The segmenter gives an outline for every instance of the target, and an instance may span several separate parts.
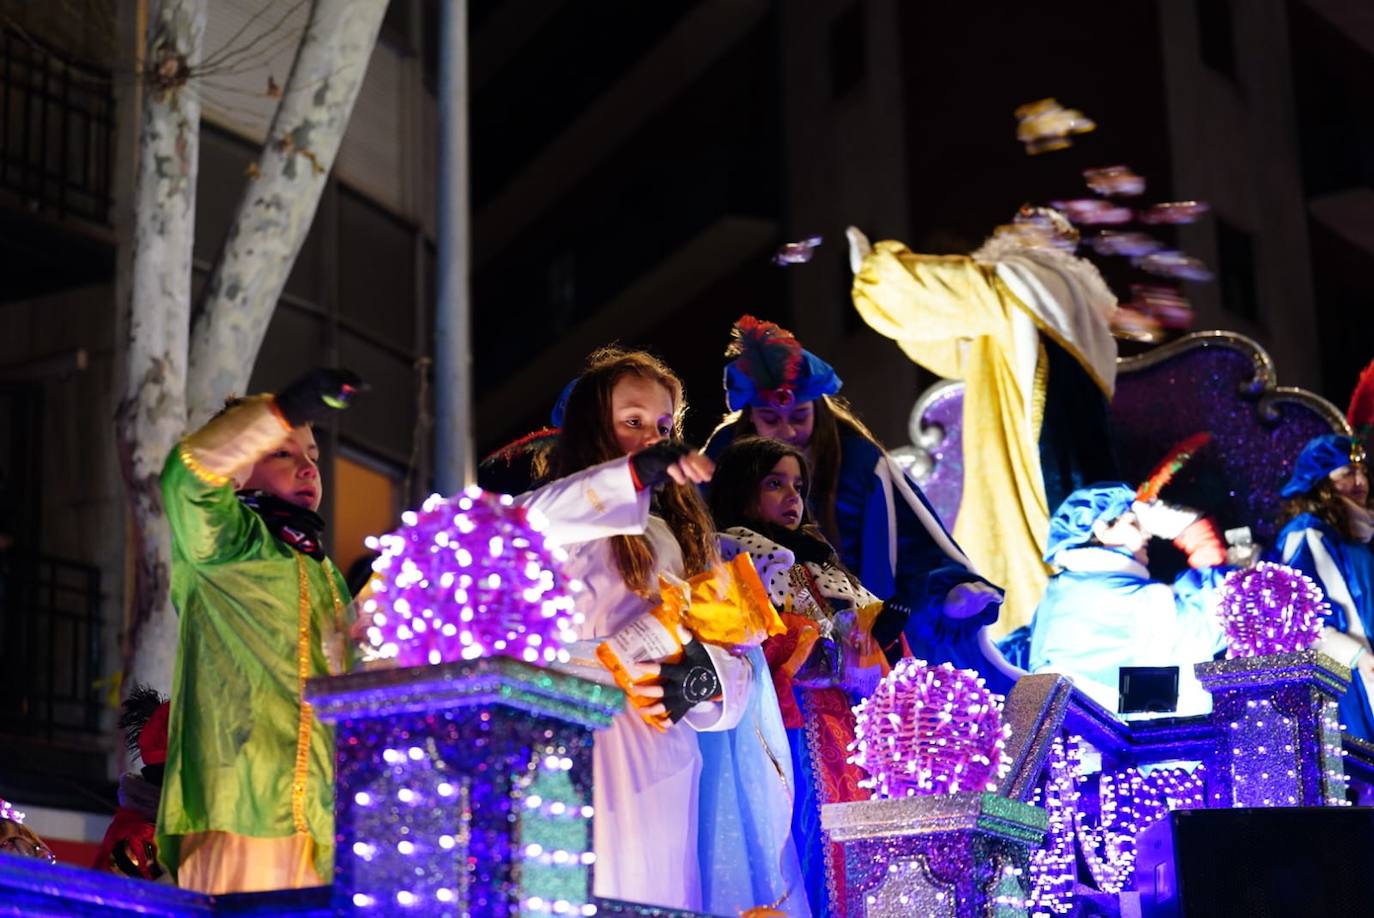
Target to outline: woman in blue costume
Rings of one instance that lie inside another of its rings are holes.
[[[1180,666],[1178,714],[1185,716],[1210,711],[1210,698],[1197,682],[1191,664],[1211,660],[1226,644],[1211,603],[1224,572],[1225,553],[1211,521],[1194,512],[1157,502],[1138,502],[1136,490],[1121,483],[1104,483],[1072,492],[1051,518],[1046,562],[1056,568],[1031,624],[1030,668],[1034,672],[1055,672],[1070,676],[1078,689],[1112,712],[1118,709],[1118,677],[1121,666]],[[1151,536],[1172,540],[1188,557],[1190,567],[1171,585],[1150,578],[1146,547]]]
[[[900,635],[875,626],[873,635],[892,659],[901,656],[900,638],[904,637],[912,656],[934,663],[948,662],[979,672],[992,690],[1005,694],[1021,671],[1009,665],[983,630],[997,619],[1002,590],[980,577],[919,489],[838,396],[842,381],[830,365],[803,347],[791,333],[775,324],[744,316],[734,325],[724,378],[729,414],[709,440],[704,452],[716,459],[735,438],[754,434],[780,440],[803,451],[813,469],[809,507],[824,536],[835,546],[845,567],[879,600],[910,612]]]
[[[1348,734],[1374,742],[1374,720],[1370,700],[1374,695],[1374,656],[1370,652],[1374,623],[1374,556],[1369,545],[1374,526],[1370,508],[1368,474],[1363,446],[1351,437],[1330,434],[1316,437],[1305,446],[1280,494],[1287,500],[1280,518],[1282,528],[1276,544],[1284,563],[1302,571],[1321,585],[1331,609],[1317,648],[1353,670],[1352,686],[1340,702],[1340,717]]]

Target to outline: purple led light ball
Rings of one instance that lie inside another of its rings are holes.
[[[1251,568],[1233,571],[1226,576],[1221,591],[1218,615],[1228,639],[1227,658],[1247,657],[1297,652],[1308,648],[1320,638],[1323,620],[1330,611],[1321,591],[1314,581],[1299,571],[1285,565],[1261,561]]]
[[[372,567],[379,575],[374,595],[363,602],[359,615],[366,619],[368,652],[374,657],[392,659],[402,666],[432,664],[502,655],[541,665],[568,659],[564,644],[576,639],[575,627],[582,621],[572,599],[581,584],[563,575],[561,565],[567,554],[545,542],[542,518],[512,504],[511,498],[471,488],[449,499],[432,494],[417,511],[406,511],[400,529],[368,541],[367,545],[381,554]]]
[[[950,664],[933,665],[910,658],[901,660],[879,683],[872,696],[855,707],[856,736],[850,760],[870,774],[859,786],[872,789],[874,799],[974,791],[993,790],[1010,765],[1004,751],[1011,726],[1001,723],[1002,697],[988,690],[976,672],[956,669]]]

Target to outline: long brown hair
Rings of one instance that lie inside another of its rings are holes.
[[[719,456],[709,488],[708,505],[718,531],[740,526],[760,531],[766,528],[773,532],[758,515],[758,497],[761,484],[783,458],[790,457],[798,463],[802,479],[803,510],[799,531],[813,538],[828,542],[816,525],[806,504],[812,482],[812,471],[808,460],[801,450],[779,440],[752,435],[734,440]]]
[[[680,439],[686,404],[681,381],[661,360],[646,352],[612,346],[593,351],[570,394],[553,459],[553,476],[558,479],[625,455],[615,438],[611,416],[612,392],[618,380],[631,375],[662,385],[670,394],[674,409],[672,436]],[[713,524],[697,488],[668,481],[659,492],[657,508],[682,549],[685,572],[688,577],[712,567],[719,559]],[[650,540],[642,536],[611,536],[612,552],[618,569],[629,588],[640,595],[651,596],[657,585],[654,577],[655,559]]]
[[[1306,493],[1289,499],[1282,505],[1278,520],[1278,526],[1281,530],[1290,520],[1304,513],[1313,515],[1336,531],[1344,541],[1354,541],[1355,537],[1345,505],[1330,478],[1325,477]]]
[[[814,509],[822,532],[833,545],[841,544],[836,515],[836,501],[841,461],[841,431],[845,430],[867,440],[881,450],[883,446],[854,413],[844,398],[824,395],[815,400],[813,430],[809,446],[811,475],[809,481],[811,490],[810,503]],[[759,435],[752,418],[750,405],[727,416],[717,430],[732,426],[735,438]]]

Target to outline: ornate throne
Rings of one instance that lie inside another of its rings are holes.
[[[1174,499],[1208,510],[1223,528],[1249,526],[1257,542],[1272,546],[1280,500],[1278,493],[1303,445],[1314,436],[1332,431],[1350,433],[1343,414],[1326,399],[1298,388],[1278,386],[1274,362],[1258,343],[1244,336],[1226,331],[1197,332],[1137,356],[1118,359],[1117,389],[1110,409],[1117,453],[1124,479],[1133,483],[1143,480],[1172,445],[1197,431],[1210,430],[1214,440],[1169,486]],[[953,528],[962,493],[962,382],[942,381],[925,390],[913,408],[909,428],[913,446],[898,451],[948,527]]]

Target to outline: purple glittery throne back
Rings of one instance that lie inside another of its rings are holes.
[[[1302,390],[1278,387],[1272,360],[1255,341],[1231,332],[1198,332],[1135,357],[1120,359],[1116,393],[1111,410],[1117,458],[1125,481],[1141,482],[1174,444],[1198,431],[1211,431],[1214,440],[1179,474],[1165,495],[1169,500],[1203,508],[1224,528],[1250,526],[1257,541],[1272,546],[1279,503],[1278,490],[1290,473],[1293,461],[1307,440],[1324,432],[1347,432],[1341,413],[1326,400]],[[918,399],[913,439],[923,458],[912,466],[928,498],[952,529],[962,490],[962,384],[946,381],[932,387]]]

